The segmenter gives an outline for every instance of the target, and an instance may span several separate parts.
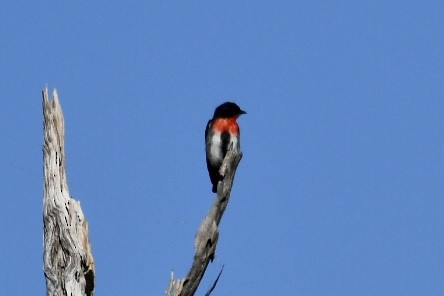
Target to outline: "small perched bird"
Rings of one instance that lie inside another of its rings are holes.
[[[217,193],[217,185],[221,178],[219,171],[225,156],[231,143],[233,143],[233,149],[240,150],[240,132],[239,127],[236,121],[239,116],[246,113],[245,111],[241,110],[239,106],[232,102],[225,102],[216,108],[212,119],[208,121],[205,132],[206,156],[207,167],[212,184],[212,192]]]

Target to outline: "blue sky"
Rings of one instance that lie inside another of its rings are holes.
[[[2,292],[6,295],[45,295],[42,256],[42,128],[41,89],[57,87],[65,116],[67,173],[70,192],[81,203],[89,224],[97,274],[96,295],[164,295],[172,269],[181,278],[191,265],[195,232],[213,200],[204,157],[204,128],[215,107],[228,99],[236,102],[249,113],[240,118],[243,158],[237,171],[232,197],[222,221],[216,259],[209,267],[197,295],[204,295],[223,264],[225,268],[214,295],[444,295],[444,241],[444,161],[443,157],[444,61],[444,5],[439,1],[351,1],[334,3],[326,1],[197,1],[163,2],[138,1],[40,2],[19,1],[3,4],[0,13],[0,71],[3,100],[0,115],[2,141],[0,167],[2,234],[0,239]]]

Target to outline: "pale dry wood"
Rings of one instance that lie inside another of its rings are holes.
[[[222,176],[224,176],[223,180],[218,185],[216,197],[212,207],[200,226],[196,235],[195,242],[195,253],[193,263],[186,277],[181,279],[175,279],[172,272],[169,284],[166,292],[166,296],[189,296],[194,295],[210,261],[214,259],[219,233],[218,226],[229,201],[234,178],[237,167],[242,157],[242,153],[230,148],[225,158],[220,171]]]
[[[43,98],[44,132],[43,157],[44,165],[44,197],[43,204],[44,238],[44,271],[48,296],[59,295],[70,295],[74,296],[93,295],[95,278],[95,270],[91,247],[88,236],[88,225],[83,213],[79,202],[70,197],[65,170],[64,131],[64,119],[56,90],[54,90],[52,101],[48,96],[48,88],[42,92]]]

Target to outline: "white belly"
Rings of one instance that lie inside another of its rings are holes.
[[[222,152],[221,134],[219,133],[215,133],[212,138],[209,151],[210,151],[209,159],[213,165],[220,165],[223,161],[224,156]],[[229,146],[232,142],[233,148],[234,150],[239,151],[240,147],[240,144],[237,137],[232,134],[230,136],[230,141]]]
[[[231,135],[231,143],[233,143],[233,150],[238,151],[239,151],[240,148],[240,144],[237,137],[232,134]]]
[[[215,133],[212,138],[211,142],[210,151],[210,159],[213,164],[218,164],[222,163],[223,159],[223,154],[222,156],[220,133]]]

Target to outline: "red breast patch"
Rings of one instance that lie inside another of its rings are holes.
[[[234,117],[230,118],[218,118],[213,121],[213,129],[218,132],[222,133],[224,132],[228,132],[234,134],[238,134],[239,130],[239,127],[236,121],[237,117]]]

